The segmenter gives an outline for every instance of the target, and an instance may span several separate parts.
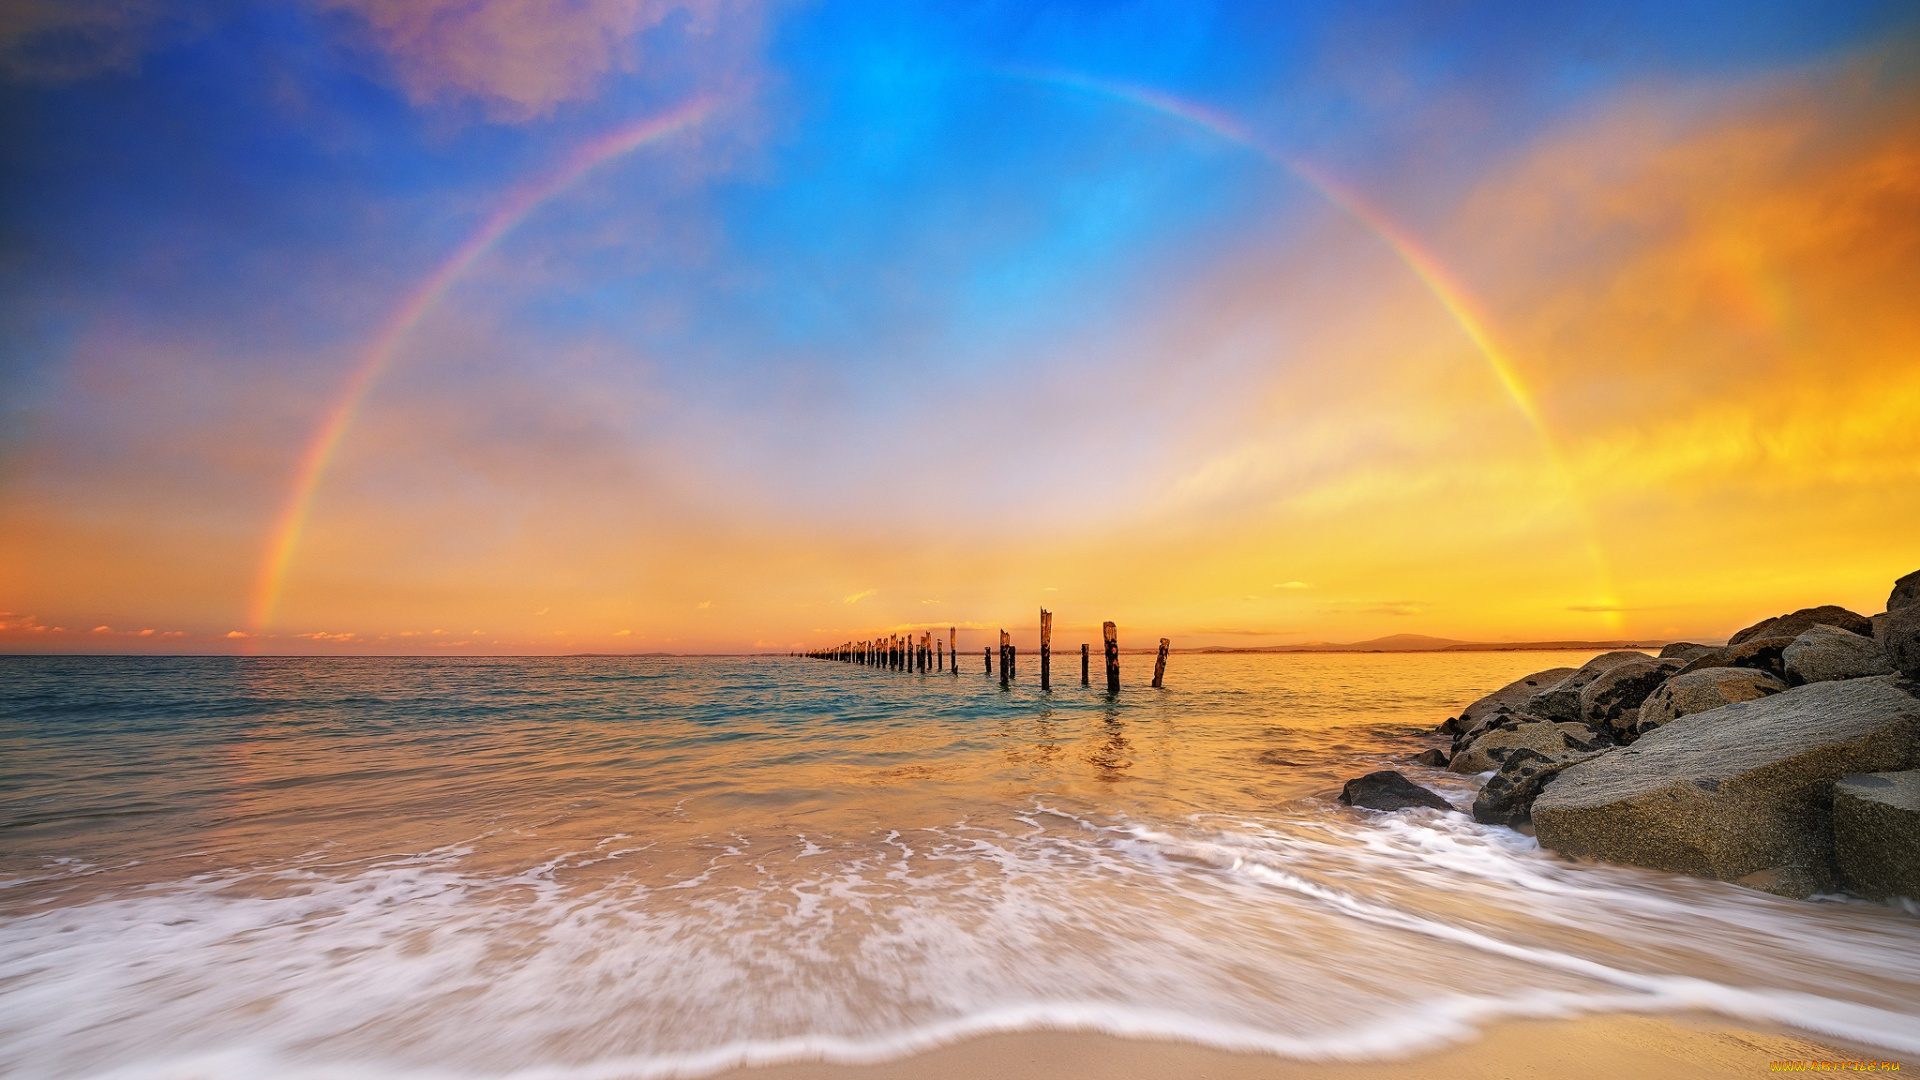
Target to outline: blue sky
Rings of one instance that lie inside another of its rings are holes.
[[[430,311],[370,396],[318,501],[380,535],[473,554],[488,567],[568,562],[520,526],[600,490],[642,506],[677,558],[732,537],[874,528],[916,543],[982,526],[1044,530],[1146,491],[1145,506],[1239,451],[1287,379],[1308,382],[1426,347],[1372,334],[1431,339],[1448,325],[1379,242],[1270,160],[1188,123],[1075,87],[1074,78],[1135,86],[1199,105],[1338,177],[1425,239],[1497,312],[1508,258],[1476,240],[1472,208],[1567,133],[1658,110],[1679,141],[1778,89],[1860,63],[1880,64],[1869,103],[1898,103],[1911,70],[1913,9],[1901,4],[772,4],[587,0],[571,5],[330,0],[286,5],[30,4],[0,39],[5,200],[1,205],[0,503],[33,524],[8,535],[11,607],[108,619],[99,590],[29,589],[28,580],[85,577],[83,562],[47,568],[47,544],[112,560],[132,617],[214,634],[231,623],[298,458],[384,319],[515,191],[604,133],[709,94],[724,102],[702,125],[599,166],[527,216]],[[307,590],[375,595],[414,564],[341,532],[329,565],[316,537]],[[949,480],[875,493],[870,478],[911,461]],[[1599,232],[1557,259],[1589,265],[1642,238]],[[1100,474],[1069,483],[1042,466],[1090,461]],[[1264,301],[1240,295],[1254,279],[1290,283]],[[223,571],[185,553],[218,550]]]

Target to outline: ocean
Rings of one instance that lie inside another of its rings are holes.
[[[1522,834],[1428,811],[1380,815],[1336,803],[1344,779],[1392,766],[1467,807],[1471,780],[1407,763],[1447,715],[1514,677],[1592,654],[1520,653],[1174,655],[1164,692],[1144,687],[1148,658],[1129,656],[1121,695],[1079,687],[1076,654],[1044,695],[1031,656],[1009,689],[979,669],[922,676],[788,657],[477,659],[0,658],[0,1074],[9,1077],[619,1078],[699,1075],[746,1063],[801,1059],[876,1062],[981,1033],[1066,1028],[1305,1058],[1372,1058],[1459,1041],[1499,1018],[1687,1011],[1920,1055],[1920,920],[1912,909],[1836,897],[1802,903],[1710,881],[1559,859]]]

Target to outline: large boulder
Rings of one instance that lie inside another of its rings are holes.
[[[1894,667],[1909,678],[1920,679],[1920,570],[1899,579],[1895,584],[1889,599],[1882,629],[1882,642]]]
[[[1629,661],[1647,658],[1645,653],[1633,650],[1620,650],[1602,654],[1591,659],[1556,683],[1530,697],[1524,708],[1517,711],[1550,720],[1573,722],[1581,720],[1580,694],[1585,688],[1613,667]]]
[[[1716,709],[1728,704],[1754,700],[1787,690],[1789,684],[1768,672],[1742,668],[1710,668],[1673,676],[1649,695],[1639,710],[1634,732],[1637,737],[1668,724],[1681,717]]]
[[[1385,811],[1424,807],[1448,811],[1454,810],[1451,804],[1432,791],[1414,783],[1397,771],[1382,770],[1348,781],[1344,786],[1340,799],[1341,803],[1369,809]]]
[[[1529,716],[1508,716],[1494,721],[1454,753],[1447,767],[1456,773],[1475,774],[1500,768],[1511,754],[1523,748],[1560,760],[1583,753],[1590,753],[1613,744],[1614,740],[1603,731],[1581,723],[1549,721]]]
[[[1797,684],[1858,678],[1889,674],[1893,671],[1885,649],[1871,638],[1826,625],[1817,625],[1801,634],[1783,652],[1782,656],[1789,681]]]
[[[1714,647],[1708,645],[1685,642],[1673,642],[1663,647],[1658,654],[1659,659],[1678,659],[1684,662],[1713,651]]]
[[[1472,806],[1472,816],[1477,822],[1515,827],[1526,825],[1530,820],[1531,808],[1546,784],[1567,767],[1593,758],[1606,751],[1579,754],[1559,759],[1522,747],[1512,753],[1482,788]]]
[[[1617,739],[1632,740],[1642,702],[1686,663],[1680,659],[1641,656],[1612,666],[1580,691],[1581,719],[1587,724],[1605,728]]]
[[[1525,676],[1477,700],[1462,710],[1459,716],[1442,725],[1442,730],[1457,735],[1471,733],[1497,715],[1506,715],[1523,711],[1524,704],[1534,693],[1551,686],[1573,672],[1575,668],[1561,667],[1546,670]]]
[[[1731,645],[1710,651],[1687,662],[1676,674],[1685,674],[1700,670],[1731,667],[1765,671],[1785,679],[1784,651],[1795,639],[1791,637],[1767,637],[1751,639],[1736,645]]]
[[[1764,637],[1795,637],[1816,625],[1829,625],[1867,637],[1872,637],[1872,626],[1868,619],[1844,608],[1833,605],[1818,606],[1763,620],[1736,633],[1728,639],[1728,645],[1738,645],[1752,639]]]
[[[1830,887],[1834,879],[1832,805],[1834,781],[1851,773],[1905,770],[1920,762],[1920,689],[1893,676],[1809,684],[1774,695],[1691,715],[1645,735],[1630,747],[1564,769],[1533,804],[1532,818],[1540,844],[1561,853],[1739,882],[1786,895],[1804,896]]]
[[[1833,811],[1836,862],[1847,885],[1875,899],[1899,896],[1920,900],[1920,771],[1847,775],[1836,784]]]

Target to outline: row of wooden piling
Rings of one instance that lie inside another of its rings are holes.
[[[960,674],[956,627],[949,627],[945,642],[926,630],[916,639],[911,635],[889,634],[795,654],[804,657],[893,670]],[[1103,622],[1102,635],[1107,692],[1117,694],[1120,689],[1119,649],[1115,622]],[[1040,609],[1040,679],[1042,691],[1051,691],[1052,612]],[[999,676],[1003,687],[1013,679],[1017,666],[1017,652],[1008,632],[999,632]],[[1162,689],[1171,640],[1160,638],[1151,686]],[[1090,686],[1090,645],[1083,642],[1080,647],[1081,686]],[[994,650],[991,645],[983,647],[984,672],[990,675],[994,672]]]

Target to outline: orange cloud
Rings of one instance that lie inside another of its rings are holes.
[[[517,120],[544,114],[560,103],[591,97],[609,74],[634,71],[641,63],[640,35],[672,20],[680,20],[689,35],[717,43],[725,37],[718,32],[744,21],[743,5],[716,0],[577,0],[559,4],[538,0],[320,0],[324,5],[354,13],[389,60],[403,88],[416,103],[478,99],[498,118]]]

